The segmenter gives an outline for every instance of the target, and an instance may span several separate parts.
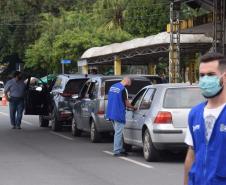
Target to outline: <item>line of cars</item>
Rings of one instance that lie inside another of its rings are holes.
[[[133,146],[139,147],[143,148],[144,158],[148,161],[155,161],[159,159],[159,152],[166,149],[181,150],[185,149],[184,139],[186,131],[188,113],[191,107],[204,100],[198,87],[194,85],[184,84],[162,84],[161,78],[157,76],[151,76],[131,75],[132,86],[128,88],[129,98],[132,104],[136,107],[136,111],[127,110],[126,115],[126,123],[123,135],[123,141],[124,147],[127,151],[131,151]],[[111,135],[114,131],[111,122],[105,119],[105,112],[108,100],[108,91],[112,84],[122,81],[123,76],[81,75],[58,75],[53,84],[48,86],[44,83],[41,88],[29,85],[29,90],[26,97],[26,103],[25,114],[39,115],[39,122],[41,127],[48,127],[50,124],[53,131],[59,131],[65,126],[71,126],[72,135],[78,137],[84,132],[90,133],[90,141],[94,143],[101,141],[103,135]]]

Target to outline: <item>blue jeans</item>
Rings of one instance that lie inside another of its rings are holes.
[[[24,103],[24,99],[22,98],[17,98],[11,97],[9,101],[10,118],[11,124],[13,126],[19,126],[21,125],[22,115],[23,117]]]
[[[114,121],[113,124],[115,133],[114,134],[114,146],[113,150],[114,154],[120,154],[118,153],[124,152],[123,145],[123,139],[122,141],[123,137],[122,139],[123,130],[125,125],[126,124],[118,122]]]

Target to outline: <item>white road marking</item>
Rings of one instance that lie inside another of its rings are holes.
[[[22,120],[22,122],[26,124],[32,126],[30,125],[34,125],[32,123],[25,120]],[[0,112],[0,114],[1,114],[5,116],[9,117],[9,114],[2,112]]]
[[[124,160],[135,164],[146,168],[152,169],[155,167],[142,163],[137,161],[126,157],[117,157]],[[113,155],[113,153],[109,151],[102,151],[105,153],[111,155]]]
[[[54,135],[55,135],[68,140],[73,141],[74,139],[70,137],[66,136],[62,134],[57,133],[52,131],[49,132]]]

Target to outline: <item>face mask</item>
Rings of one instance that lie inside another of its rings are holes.
[[[220,82],[220,78],[217,76],[203,76],[205,77],[200,77],[199,86],[201,90],[202,94],[205,98],[212,98],[216,96],[221,92],[223,88]]]

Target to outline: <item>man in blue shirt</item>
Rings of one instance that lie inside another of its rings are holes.
[[[14,78],[8,81],[5,86],[4,92],[6,96],[6,99],[9,101],[10,117],[11,124],[13,129],[18,128],[16,129],[21,129],[21,123],[24,107],[24,102],[25,90],[26,86],[22,78],[22,75],[20,71],[16,71],[14,74]]]
[[[107,112],[106,117],[112,121],[113,123],[114,128],[115,132],[114,137],[114,146],[113,153],[114,151],[114,156],[123,156],[127,155],[123,148],[122,136],[124,127],[126,122],[125,117],[126,111],[126,107],[135,109],[134,108],[130,103],[128,100],[128,93],[125,87],[127,86],[131,86],[131,79],[127,77],[125,77],[122,81],[111,86],[108,95],[108,101]]]
[[[185,142],[189,147],[186,158],[185,163],[184,185],[226,185],[226,105],[226,58],[222,54],[216,53],[209,53],[201,57],[199,72],[200,77],[199,82],[199,86],[203,95],[208,101],[195,106],[190,112],[188,122],[189,123]]]

